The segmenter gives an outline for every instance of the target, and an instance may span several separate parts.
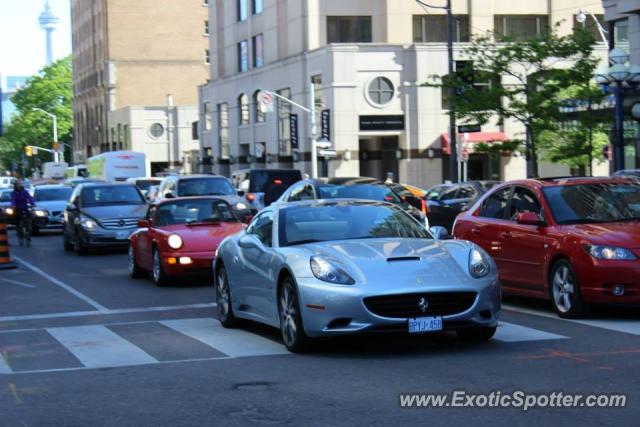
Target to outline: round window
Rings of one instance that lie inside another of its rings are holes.
[[[156,138],[160,138],[164,133],[164,126],[160,123],[155,123],[151,125],[150,129],[150,133],[152,137]]]
[[[373,79],[369,85],[368,92],[369,97],[372,102],[379,105],[387,104],[393,98],[394,90],[393,85],[390,80],[384,77],[378,77]]]

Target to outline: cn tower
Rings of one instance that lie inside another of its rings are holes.
[[[52,35],[53,31],[57,29],[60,22],[60,18],[55,15],[52,11],[48,0],[46,0],[45,4],[45,8],[39,17],[40,28],[45,31],[46,35],[46,65],[50,65],[53,61]]]

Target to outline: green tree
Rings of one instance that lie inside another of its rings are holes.
[[[582,85],[590,81],[598,61],[593,55],[594,39],[588,32],[578,30],[569,35],[561,36],[557,34],[557,28],[551,28],[537,36],[521,40],[502,36],[497,44],[495,40],[499,36],[490,34],[475,37],[464,53],[469,60],[463,70],[458,70],[454,75],[432,76],[428,85],[440,87],[444,90],[454,88],[456,93],[454,104],[457,119],[463,122],[485,124],[493,120],[514,120],[521,123],[525,129],[525,153],[527,160],[527,173],[529,177],[538,175],[537,146],[541,132],[554,128],[559,118],[561,101],[557,96],[562,90],[575,85]]]
[[[20,162],[24,148],[28,145],[33,145],[51,148],[53,140],[52,121],[47,115],[33,109],[40,108],[57,116],[58,140],[62,142],[69,143],[72,137],[72,71],[71,60],[69,56],[46,67],[37,75],[30,78],[24,87],[17,91],[12,100],[16,107],[16,113],[5,129],[5,133],[0,139],[0,160],[8,170],[13,162]],[[46,152],[39,152],[37,156],[42,162],[51,160],[51,154]]]

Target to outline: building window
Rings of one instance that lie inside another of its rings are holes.
[[[123,128],[125,149],[131,150],[132,149],[131,142],[131,136],[130,129],[129,125],[124,125]]]
[[[205,62],[206,64],[210,64],[210,51],[209,49],[205,49]]]
[[[198,131],[199,125],[199,121],[196,121],[192,122],[192,131],[191,136],[192,134],[192,140],[198,140],[199,138],[199,129]]]
[[[238,21],[245,21],[247,18],[247,0],[236,0],[237,4],[237,13]]]
[[[627,18],[612,22],[611,24],[613,41],[613,48],[620,48],[624,50],[629,51],[629,47],[628,26],[628,18]]]
[[[327,16],[327,43],[370,43],[372,40],[372,20],[370,16]]]
[[[247,94],[242,94],[238,97],[239,119],[239,125],[245,125],[249,124],[250,120],[249,113],[249,100]]]
[[[262,13],[263,9],[263,0],[252,0],[252,14],[255,15]]]
[[[394,93],[394,88],[392,82],[388,79],[384,77],[377,77],[370,82],[368,89],[368,95],[370,100],[374,103],[378,105],[383,105],[388,103],[392,100]]]
[[[494,15],[494,31],[498,39],[508,37],[520,41],[537,36],[548,29],[549,23],[548,15]]]
[[[290,139],[291,133],[290,122],[291,104],[278,98],[277,101],[278,123],[278,130],[279,152],[282,155],[287,155],[291,153]],[[277,91],[279,95],[290,100],[291,94],[290,88],[285,88]]]
[[[266,117],[265,113],[262,109],[260,103],[258,99],[260,92],[260,90],[256,90],[253,95],[253,102],[254,108],[255,122],[259,123],[263,123],[266,121]]]
[[[204,22],[204,35],[207,35],[207,37],[210,33],[209,22],[210,21],[206,20]]]
[[[446,15],[413,15],[413,26],[414,42],[447,42],[447,20]],[[469,19],[468,15],[453,15],[453,42],[469,42]]]
[[[598,28],[598,26],[595,20],[588,13],[585,22],[581,23],[576,20],[578,15],[574,15],[573,20],[573,29],[580,28],[590,33],[597,42],[603,41]],[[594,15],[598,22],[604,22],[604,15]]]
[[[205,101],[203,111],[204,117],[204,121],[205,127],[204,125],[204,130],[211,130],[212,128],[212,113],[213,113],[210,102],[206,102]]]
[[[252,37],[252,45],[253,63],[253,67],[256,68],[262,67],[264,65],[263,42],[263,37],[262,33]]]
[[[243,40],[237,44],[238,66],[238,72],[244,72],[248,71],[249,67],[248,40]]]
[[[220,158],[228,159],[230,154],[229,139],[229,120],[228,103],[222,103],[218,105],[218,134],[220,154]]]
[[[153,138],[158,139],[163,136],[164,132],[164,126],[160,123],[156,122],[151,125],[149,129],[150,133]],[[120,129],[118,129],[118,140],[120,137]]]

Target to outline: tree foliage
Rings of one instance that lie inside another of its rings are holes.
[[[432,76],[429,85],[440,87],[445,91],[453,88],[455,92],[454,103],[456,118],[462,122],[486,124],[493,120],[515,120],[525,127],[525,154],[527,158],[527,176],[537,176],[537,144],[543,131],[553,129],[560,117],[561,100],[558,95],[564,90],[572,86],[583,86],[590,81],[598,61],[593,55],[594,38],[587,32],[578,30],[569,35],[559,36],[556,27],[543,32],[539,35],[521,41],[508,37],[501,37],[500,42],[496,43],[496,35],[488,34],[475,37],[464,53],[469,60],[464,69],[448,76]]]
[[[0,160],[6,169],[10,169],[13,163],[20,163],[25,146],[30,145],[51,148],[53,140],[52,119],[41,111],[34,111],[35,107],[57,115],[58,141],[69,143],[72,137],[72,95],[72,75],[71,58],[67,57],[45,67],[39,74],[32,77],[27,81],[26,85],[17,91],[12,100],[16,108],[16,113],[6,127],[4,135],[0,139]],[[50,161],[52,154],[40,151],[37,157],[42,161]]]

